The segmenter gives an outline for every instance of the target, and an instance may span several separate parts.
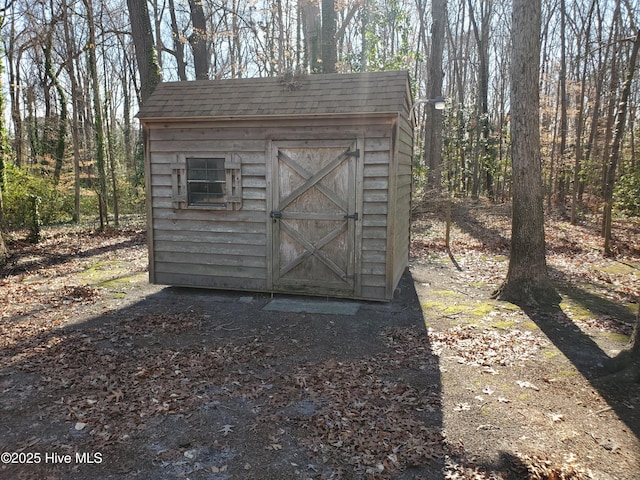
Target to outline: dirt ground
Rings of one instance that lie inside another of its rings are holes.
[[[559,218],[548,227],[549,269],[564,300],[558,308],[525,311],[513,305],[488,299],[507,271],[508,208],[466,203],[454,206],[451,256],[442,246],[444,228],[441,207],[419,215],[413,226],[411,263],[391,303],[339,302],[358,311],[353,315],[268,311],[271,295],[151,286],[146,281],[146,249],[142,229],[133,227],[99,234],[63,229],[46,230],[43,244],[31,247],[17,236],[10,244],[15,254],[0,278],[0,426],[0,479],[439,479],[640,479],[640,385],[603,378],[602,365],[626,345],[634,317],[633,295],[640,290],[640,228],[627,223],[615,259],[603,259],[589,224],[573,228]],[[330,299],[305,299],[312,305]]]

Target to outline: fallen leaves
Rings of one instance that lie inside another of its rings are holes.
[[[516,382],[520,388],[526,388],[538,391],[540,390],[540,388],[533,384],[527,381],[522,381],[518,380]]]
[[[547,341],[529,331],[525,331],[514,328],[509,330],[495,329],[473,325],[458,325],[441,332],[430,329],[429,334],[433,351],[437,356],[450,352],[458,363],[467,365],[484,367],[486,373],[495,374],[494,366],[509,366],[529,359],[536,355],[543,346],[548,345]]]

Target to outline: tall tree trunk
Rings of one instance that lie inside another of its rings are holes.
[[[97,190],[99,205],[100,228],[104,230],[105,224],[108,220],[107,207],[107,192],[106,179],[105,156],[105,144],[101,96],[100,91],[100,85],[97,72],[96,45],[97,45],[93,12],[92,0],[83,0],[87,13],[87,18],[89,30],[89,41],[90,45],[87,53],[89,74],[91,79],[93,94],[93,102],[96,149],[95,154],[97,181]]]
[[[560,0],[560,51],[560,80],[559,84],[560,122],[560,137],[559,156],[558,181],[559,186],[558,197],[558,202],[564,212],[566,193],[566,174],[567,174],[565,161],[568,127],[566,76],[567,70],[566,63],[566,0]]]
[[[335,73],[337,60],[336,35],[336,23],[335,0],[322,0],[322,28],[321,32],[322,54],[322,73]]]
[[[446,25],[446,0],[432,0],[431,13],[432,17],[431,34],[431,51],[428,62],[428,81],[427,92],[428,98],[433,99],[442,95],[443,71],[442,67],[444,44],[444,37]],[[435,109],[432,105],[426,105],[425,138],[425,163],[428,168],[428,185],[437,190],[441,190],[442,176],[442,110]]]
[[[511,33],[512,45],[511,76],[511,127],[512,147],[513,199],[511,245],[509,267],[505,282],[493,296],[521,305],[534,305],[557,303],[559,298],[548,277],[545,253],[543,198],[540,149],[539,112],[539,84],[541,0],[513,0]]]
[[[130,21],[132,34],[135,50],[136,60],[140,77],[140,99],[142,104],[151,94],[157,85],[161,80],[160,70],[157,61],[148,9],[146,0],[127,0]]]
[[[607,167],[604,195],[605,206],[604,213],[604,250],[607,255],[611,254],[611,233],[613,193],[616,174],[616,169],[620,159],[620,154],[626,121],[628,102],[636,66],[636,62],[640,45],[640,29],[635,36],[632,51],[630,56],[626,79],[623,87],[622,94],[618,107],[614,130],[614,135],[611,146],[609,159]]]
[[[576,137],[575,144],[576,144],[572,192],[571,217],[571,222],[573,225],[577,224],[577,207],[579,200],[580,185],[581,181],[580,175],[582,167],[583,147],[583,138],[585,110],[585,101],[587,82],[587,71],[589,63],[585,59],[589,57],[590,51],[589,41],[586,41],[590,36],[591,31],[591,27],[596,0],[592,0],[588,15],[587,24],[586,28],[584,29],[585,49],[581,79],[580,78],[581,85],[576,102],[578,110],[576,121]],[[578,58],[581,58],[580,51],[582,42],[578,41]]]
[[[305,53],[305,63],[311,73],[320,73],[321,69],[321,24],[319,2],[321,0],[299,0],[301,15],[304,26],[303,30],[305,37],[304,47]]]
[[[479,94],[477,107],[476,146],[474,154],[474,176],[473,197],[478,198],[480,183],[477,172],[482,171],[484,175],[486,184],[486,190],[490,198],[494,199],[493,184],[493,167],[490,163],[488,146],[489,134],[488,104],[489,82],[489,31],[493,5],[491,0],[484,0],[480,2],[480,28],[476,20],[472,0],[468,0],[470,17],[477,45],[479,63],[478,68],[478,86]]]
[[[53,44],[53,24],[47,36],[46,43],[44,50],[45,56],[45,68],[46,74],[54,85],[58,95],[59,106],[58,127],[56,146],[53,152],[54,156],[55,164],[53,177],[54,185],[58,185],[60,178],[63,165],[66,146],[67,128],[67,120],[68,114],[66,93],[62,87],[54,70],[51,55]]]
[[[75,42],[72,41],[73,35],[70,23],[68,20],[68,6],[63,6],[62,19],[64,30],[65,41],[68,49],[66,64],[67,73],[69,77],[71,86],[72,120],[71,130],[73,149],[74,187],[74,207],[73,222],[79,222],[81,215],[81,200],[80,169],[80,117],[79,113],[81,109],[80,89],[79,89],[74,66],[74,59],[75,55],[74,48]]]
[[[203,7],[203,0],[189,0],[189,7],[190,7],[193,32],[189,37],[189,42],[192,48],[196,80],[209,79],[209,55],[207,39],[207,31],[206,20]]]
[[[1,228],[0,231],[0,266],[4,266],[5,265],[9,255],[8,249],[7,249],[3,238]],[[1,197],[1,192],[0,194],[0,199]]]
[[[186,65],[184,57],[184,44],[182,39],[182,35],[178,28],[177,20],[175,10],[175,0],[169,0],[169,8],[171,23],[173,43],[173,53],[176,60],[179,81],[187,81],[186,69]]]
[[[20,167],[24,163],[23,142],[23,131],[20,94],[21,84],[21,78],[19,65],[21,64],[22,50],[15,51],[15,22],[17,15],[10,15],[11,20],[9,40],[6,49],[6,56],[8,60],[9,87],[9,91],[11,106],[11,116],[14,127],[14,156],[16,165]]]

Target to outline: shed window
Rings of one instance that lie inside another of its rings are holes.
[[[208,156],[192,156],[178,155],[178,162],[172,165],[172,200],[174,209],[193,208],[236,210],[241,209],[242,191],[240,159],[238,155],[232,154],[214,155]]]
[[[225,206],[226,187],[226,177],[224,165],[226,159],[222,158],[200,158],[186,157],[187,184],[188,206],[202,206],[206,205],[215,206]]]

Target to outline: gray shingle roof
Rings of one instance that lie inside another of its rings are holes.
[[[285,79],[281,77],[160,83],[136,116],[141,119],[163,119],[261,116],[274,115],[282,116],[305,115],[381,113],[403,112],[409,95],[408,73],[404,71],[370,72],[355,74],[341,74],[307,75]]]

